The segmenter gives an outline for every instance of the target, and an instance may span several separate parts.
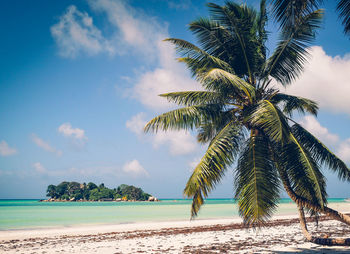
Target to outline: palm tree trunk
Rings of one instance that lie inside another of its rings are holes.
[[[341,213],[326,206],[322,207],[317,204],[315,204],[304,198],[296,194],[292,188],[291,187],[288,177],[284,171],[283,170],[279,170],[280,175],[285,189],[289,197],[296,203],[298,207],[306,207],[315,211],[326,215],[333,219],[340,221],[350,226],[350,216]]]
[[[330,238],[326,238],[314,237],[308,232],[306,221],[303,207],[302,207],[298,205],[299,217],[300,221],[300,225],[302,229],[302,231],[306,239],[311,242],[317,244],[321,245],[336,246],[350,246],[350,238],[336,238],[338,239]]]
[[[306,219],[305,220],[305,215],[303,207],[302,207],[298,205],[298,209],[299,215],[300,225],[303,233],[305,237],[308,241],[311,241],[312,239],[312,237],[307,228]]]
[[[298,206],[305,207],[326,215],[333,219],[340,221],[350,226],[350,216],[341,213],[326,206],[322,207],[316,204],[312,203],[306,199],[297,195],[290,187],[286,186],[284,186],[289,196]]]
[[[313,210],[327,215],[331,218],[346,223],[344,224],[350,225],[350,216],[348,216],[325,206],[323,208],[316,204],[312,203],[306,199],[297,195],[291,187],[288,177],[283,170],[279,170],[280,175],[285,189],[290,198],[297,204],[298,208],[300,223],[301,228],[304,235],[307,240],[313,243],[321,245],[336,246],[334,245],[341,246],[350,246],[350,238],[341,238],[337,239],[331,238],[324,238],[314,237],[308,232],[305,216],[303,206]]]

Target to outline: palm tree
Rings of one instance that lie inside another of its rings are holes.
[[[277,206],[282,185],[294,202],[298,205],[302,223],[304,218],[304,209],[313,214],[322,213],[349,224],[349,217],[327,207],[327,197],[325,179],[320,169],[322,165],[336,172],[341,179],[350,181],[350,169],[320,141],[291,118],[294,111],[317,115],[318,107],[316,103],[307,99],[282,93],[273,84],[277,82],[286,86],[296,79],[302,71],[308,56],[307,48],[313,40],[322,20],[323,11],[315,8],[317,1],[299,1],[308,3],[293,5],[287,12],[281,1],[276,1],[274,11],[277,21],[280,25],[280,38],[274,52],[268,57],[266,43],[268,33],[265,28],[267,22],[266,1],[262,0],[259,12],[247,6],[228,1],[223,7],[213,3],[209,3],[210,18],[200,18],[190,23],[189,28],[197,38],[199,47],[185,40],[171,38],[165,40],[175,44],[177,51],[183,56],[178,60],[185,63],[202,86],[204,91],[175,92],[159,95],[183,107],[158,115],[146,124],[145,131],[163,131],[184,129],[198,131],[197,139],[201,143],[208,143],[208,148],[186,184],[184,194],[193,199],[191,211],[192,217],[196,216],[208,193],[215,188],[229,167],[234,167],[235,177],[235,196],[238,201],[239,212],[246,224],[260,227],[271,217]],[[308,237],[310,241],[320,242],[318,238]],[[301,224],[307,233],[306,225]],[[284,12],[278,12],[280,7]]]

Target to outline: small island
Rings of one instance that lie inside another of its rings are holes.
[[[82,202],[85,201],[114,201],[118,202],[125,201],[159,201],[157,198],[145,192],[140,188],[130,185],[122,184],[116,188],[112,189],[107,188],[102,182],[98,187],[95,183],[89,182],[88,184],[84,183],[83,184],[76,182],[70,182],[64,181],[57,185],[49,185],[47,188],[46,195],[50,199],[39,201],[46,202],[52,202],[59,201],[57,202],[78,201]]]

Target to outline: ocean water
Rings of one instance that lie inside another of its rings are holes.
[[[79,225],[114,224],[161,221],[169,221],[190,220],[191,200],[175,199],[164,199],[159,202],[40,202],[37,200],[0,200],[0,230],[29,229],[38,228],[61,227],[67,227]],[[208,199],[205,204],[201,209],[199,215],[196,219],[238,218],[238,209],[233,199]],[[275,213],[283,215],[296,213],[296,207],[292,203],[290,199],[281,199],[279,207]],[[346,202],[345,199],[329,199],[328,203],[337,202]]]

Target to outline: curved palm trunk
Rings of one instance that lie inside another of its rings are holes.
[[[305,215],[303,207],[299,206],[298,207],[299,217],[300,223],[302,230],[303,233],[305,237],[308,241],[311,241],[312,239],[312,237],[307,228],[306,219],[305,220]]]
[[[279,170],[283,185],[289,197],[296,203],[298,207],[306,207],[315,211],[326,215],[333,219],[340,221],[350,226],[350,216],[341,213],[326,206],[322,207],[309,201],[301,196],[297,195],[291,187],[288,177],[285,172],[282,171],[284,170]]]
[[[298,205],[298,207],[300,223],[302,230],[303,233],[306,239],[311,242],[316,244],[332,246],[350,246],[350,238],[340,238],[336,239],[332,238],[326,238],[314,237],[308,232],[306,221],[303,207],[302,207]]]
[[[303,206],[313,210],[327,215],[331,218],[342,222],[350,226],[350,216],[348,216],[325,206],[323,208],[317,205],[310,202],[304,198],[297,195],[291,187],[289,180],[285,172],[279,170],[280,175],[285,189],[290,198],[297,204],[298,208],[301,229],[306,239],[311,242],[316,244],[334,246],[336,245],[341,246],[350,246],[350,238],[341,238],[337,239],[331,238],[324,238],[314,237],[308,232],[305,216]]]

